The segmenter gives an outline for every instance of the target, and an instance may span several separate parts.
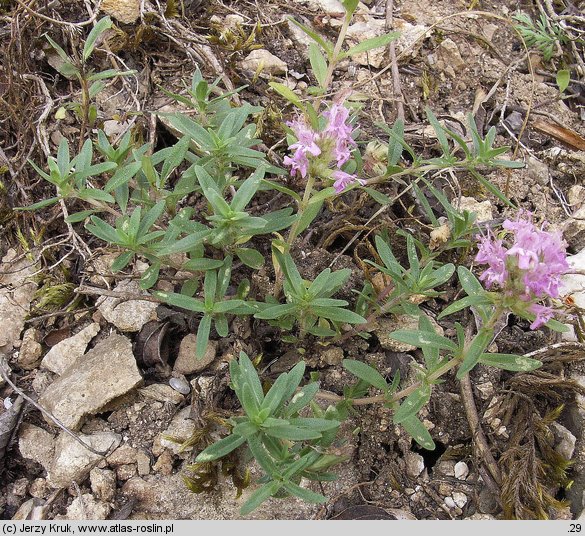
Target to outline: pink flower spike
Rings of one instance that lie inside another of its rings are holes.
[[[537,316],[530,326],[534,330],[550,321],[554,313],[553,308],[538,303],[539,301],[559,297],[560,293],[561,276],[570,268],[566,259],[566,245],[560,233],[545,231],[546,223],[539,229],[533,223],[531,213],[523,210],[515,221],[507,220],[503,223],[503,228],[508,232],[510,247],[506,248],[503,244],[503,240],[497,240],[489,232],[487,237],[480,238],[476,261],[481,264],[489,265],[480,278],[488,288],[497,285],[506,296],[516,299],[525,304],[521,307]]]
[[[354,182],[357,182],[362,185],[365,185],[365,181],[361,179],[357,179],[356,175],[349,174],[341,170],[337,170],[332,173],[332,175],[335,180],[333,186],[335,190],[338,194],[342,192],[350,185]]]
[[[290,167],[292,175],[299,173],[303,178],[307,175],[310,163],[308,155],[315,157],[321,155],[321,150],[317,143],[318,134],[314,131],[302,120],[297,119],[287,124],[293,131],[298,141],[289,146],[289,150],[294,151],[293,157],[288,156],[284,158],[284,164]]]

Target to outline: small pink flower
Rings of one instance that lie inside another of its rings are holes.
[[[332,172],[332,176],[335,180],[333,186],[335,190],[338,194],[342,192],[350,185],[355,182],[365,185],[365,181],[361,179],[357,179],[356,175],[349,174],[340,170]]]
[[[315,157],[321,155],[321,150],[317,144],[317,140],[318,134],[309,127],[304,121],[298,119],[286,124],[293,130],[298,141],[294,143],[288,148],[294,152],[293,157],[288,156],[284,158],[284,164],[291,167],[291,174],[299,173],[303,178],[307,175],[310,163],[307,154]]]
[[[328,122],[322,132],[315,132],[303,119],[299,118],[287,123],[296,137],[297,141],[288,147],[293,154],[284,158],[284,165],[289,166],[292,175],[299,174],[304,178],[308,174],[311,163],[318,161],[323,168],[327,168],[332,163],[338,169],[351,159],[351,150],[356,144],[352,137],[353,128],[349,123],[349,110],[341,104],[335,103],[327,111],[323,112],[323,116]]]

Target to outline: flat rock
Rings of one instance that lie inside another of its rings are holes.
[[[240,64],[242,68],[255,72],[259,71],[271,75],[285,74],[288,68],[286,63],[275,55],[264,49],[258,49],[252,51]]]
[[[54,519],[79,520],[106,520],[111,510],[111,506],[104,502],[98,500],[91,494],[84,494],[75,498],[67,509],[66,515],[62,516],[57,515]]]
[[[139,393],[144,397],[165,403],[171,403],[175,405],[182,403],[185,399],[185,397],[170,386],[165,384],[152,384],[139,390]]]
[[[97,301],[98,309],[104,318],[115,326],[122,332],[138,332],[148,321],[156,319],[156,309],[158,305],[156,302],[141,300],[125,300],[120,298],[110,297],[102,297]],[[113,290],[121,293],[140,294],[148,295],[148,293],[140,289],[138,281],[128,279],[120,282]]]
[[[29,328],[24,333],[18,355],[17,362],[20,367],[25,370],[31,370],[37,367],[41,360],[42,352],[42,347],[39,341],[41,340],[41,333],[35,328]]]
[[[383,349],[398,352],[407,352],[417,349],[412,345],[395,340],[390,337],[390,333],[399,329],[414,330],[418,330],[418,318],[410,315],[396,315],[389,318],[384,318],[378,319],[374,331]],[[434,319],[429,317],[430,320],[438,334],[443,335],[444,331],[436,322]]]
[[[53,346],[43,359],[41,365],[45,368],[57,374],[61,375],[71,366],[84,354],[88,344],[100,331],[100,326],[96,323],[92,323],[73,336],[66,339]]]
[[[42,465],[48,471],[51,465],[53,459],[55,447],[55,438],[52,434],[37,426],[27,423],[23,423],[19,430],[19,450],[23,458],[32,460]]]
[[[437,65],[439,69],[444,69],[447,74],[452,78],[455,78],[460,71],[466,66],[466,62],[462,57],[457,45],[451,38],[445,38],[438,47],[438,55],[441,63]]]
[[[217,341],[209,341],[206,351],[202,359],[196,359],[195,355],[197,339],[195,334],[187,334],[182,340],[180,344],[179,351],[173,370],[175,373],[187,375],[203,370],[213,362],[216,356],[217,348]]]
[[[135,22],[140,15],[140,0],[103,0],[100,6],[100,9],[107,14],[113,17],[124,24],[131,24]]]
[[[10,249],[0,264],[0,324],[2,328],[0,332],[0,351],[7,353],[12,350],[16,342],[20,340],[20,334],[23,329],[26,317],[30,311],[30,305],[37,287],[36,283],[26,278],[36,272],[33,263],[26,257],[16,261],[17,253]]]
[[[493,208],[491,202],[487,200],[480,202],[475,199],[476,198],[462,196],[460,199],[460,203],[459,208],[461,211],[465,210],[476,213],[476,223],[493,220]]]
[[[62,432],[55,443],[55,456],[52,462],[47,479],[50,485],[56,488],[61,487],[67,487],[73,482],[79,483],[86,478],[91,469],[101,461],[103,457],[89,450],[65,432]],[[88,435],[79,433],[78,438],[99,452],[105,452],[114,448],[121,442],[121,436],[110,432],[98,432]]]
[[[132,343],[125,336],[114,334],[101,342],[81,358],[45,390],[39,401],[42,405],[69,428],[78,429],[86,416],[96,414],[111,401],[127,393],[143,382],[132,351]]]

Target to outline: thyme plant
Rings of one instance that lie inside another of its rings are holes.
[[[355,336],[366,336],[377,317],[388,314],[406,314],[418,317],[418,329],[393,331],[392,338],[421,348],[424,361],[416,364],[416,381],[403,388],[398,374],[389,380],[372,367],[356,359],[345,359],[342,364],[357,380],[339,395],[321,392],[315,377],[305,383],[306,367],[302,361],[267,387],[244,352],[230,363],[230,383],[241,405],[242,413],[229,419],[229,434],[201,452],[196,461],[205,464],[244,448],[263,470],[260,486],[242,508],[246,514],[270,497],[296,496],[311,502],[323,502],[325,497],[305,487],[305,480],[333,480],[330,468],[344,460],[330,451],[339,428],[353,406],[376,403],[392,408],[394,418],[423,448],[434,449],[432,436],[417,415],[432,396],[433,388],[452,370],[460,380],[479,363],[511,371],[532,371],[542,363],[526,357],[488,352],[502,315],[510,313],[530,320],[532,330],[544,325],[562,330],[545,301],[559,297],[559,276],[566,270],[565,247],[560,235],[536,228],[527,212],[505,222],[501,233],[489,232],[479,239],[474,213],[458,211],[427,177],[435,171],[465,171],[474,176],[479,185],[510,206],[510,201],[481,174],[485,168],[519,168],[523,164],[502,159],[509,147],[494,147],[496,130],[492,127],[483,138],[469,115],[470,141],[442,125],[429,108],[426,113],[438,140],[440,155],[424,159],[405,141],[403,122],[379,126],[388,138],[369,141],[368,147],[376,146],[374,166],[363,152],[355,114],[344,100],[326,101],[335,68],[342,59],[385,45],[397,36],[394,32],[345,48],[345,36],[358,0],[344,0],[346,15],[335,43],[295,21],[313,40],[308,55],[317,85],[307,88],[312,98],[303,101],[287,87],[273,81],[270,86],[296,109],[286,126],[289,150],[284,159],[285,170],[268,162],[252,119],[262,108],[245,103],[235,106],[230,92],[222,91],[219,80],[209,84],[197,70],[183,93],[166,93],[187,110],[161,115],[177,133],[177,143],[154,152],[148,144],[136,145],[129,131],[114,147],[102,130],[86,140],[74,157],[66,140],[61,141],[56,157],[49,157],[45,170],[33,163],[35,170],[55,188],[55,196],[23,209],[36,210],[61,201],[70,208],[69,224],[83,224],[85,229],[119,253],[111,269],[118,272],[138,257],[148,263],[139,285],[164,303],[189,311],[198,319],[196,357],[202,358],[210,338],[227,336],[234,316],[248,316],[281,329],[282,339],[297,343],[314,336],[324,345],[341,342]],[[416,196],[432,229],[448,228],[446,236],[431,246],[407,230],[397,231],[405,243],[406,261],[400,261],[385,231],[375,237],[376,257],[367,263],[389,281],[385,291],[378,293],[370,283],[355,292],[355,303],[334,297],[350,278],[350,270],[323,270],[311,282],[304,279],[295,263],[296,240],[314,221],[326,202],[355,189],[365,192],[377,203],[388,204],[392,200],[376,189],[378,184],[394,182]],[[440,335],[420,305],[424,300],[440,296],[455,273],[466,296],[444,308],[439,318],[470,309],[476,321],[475,332],[456,322],[456,339]],[[275,288],[263,296],[250,297],[248,279],[233,280],[235,261],[250,272],[272,263]],[[489,265],[478,279],[466,266],[441,261],[451,249],[462,259],[479,243],[476,263]],[[190,275],[176,292],[156,290],[161,273],[170,268]],[[288,195],[293,206],[277,210],[255,202],[264,191]],[[434,197],[446,215],[446,222],[438,218],[426,196]],[[294,181],[282,181],[288,173]]]

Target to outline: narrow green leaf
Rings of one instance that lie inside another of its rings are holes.
[[[183,294],[173,293],[159,291],[155,291],[151,294],[165,303],[184,309],[201,313],[205,312],[205,307],[202,301]]]
[[[456,377],[459,379],[463,378],[467,373],[473,369],[478,362],[481,356],[491,341],[494,335],[493,330],[481,329],[476,335],[465,352],[463,361],[459,367]]]
[[[296,106],[304,112],[305,111],[305,107],[298,96],[289,88],[283,84],[275,82],[270,82],[269,85],[271,87],[278,93],[292,104]]]
[[[112,272],[115,273],[121,270],[127,266],[134,256],[134,252],[130,251],[122,254],[117,257],[112,264],[111,267]]]
[[[396,424],[400,424],[417,414],[420,409],[428,403],[431,395],[431,385],[422,385],[421,387],[409,395],[395,412],[393,419]]]
[[[104,187],[104,191],[109,192],[123,185],[128,183],[136,174],[140,170],[142,166],[142,162],[133,162],[118,168],[114,174],[106,184]]]
[[[347,51],[342,54],[342,57],[350,57],[360,53],[367,52],[367,51],[385,46],[400,36],[400,32],[390,32],[382,35],[364,40],[354,46],[350,47]]]
[[[371,366],[360,361],[349,359],[343,359],[343,367],[358,378],[375,387],[385,392],[389,387],[384,377],[375,369]]]
[[[531,358],[511,354],[489,353],[485,353],[480,356],[479,361],[482,364],[496,367],[505,370],[517,372],[528,372],[536,369],[542,366],[542,362]]]
[[[265,174],[265,167],[260,167],[247,179],[241,185],[234,196],[230,205],[232,210],[235,212],[243,211],[257,191]]]
[[[104,17],[97,22],[89,34],[86,40],[83,49],[82,56],[84,63],[89,57],[95,48],[96,42],[100,35],[106,30],[112,27],[112,20],[108,17]]]
[[[401,423],[404,428],[420,446],[428,450],[435,450],[435,444],[430,434],[422,422],[414,415],[413,415]]]
[[[406,330],[398,330],[389,334],[390,337],[396,340],[418,347],[428,346],[446,350],[455,351],[457,350],[457,346],[450,340],[433,332],[426,332]]]
[[[313,73],[319,85],[323,88],[325,88],[325,83],[328,69],[326,60],[320,50],[317,44],[311,43],[309,46],[309,58]]]
[[[195,358],[199,360],[203,359],[207,348],[211,328],[212,318],[209,314],[204,314],[200,321],[196,337],[196,347]]]
[[[32,211],[40,209],[54,204],[59,201],[59,197],[49,198],[44,200],[25,207],[18,207],[13,210],[17,211]]]
[[[262,254],[256,250],[251,248],[239,248],[234,251],[237,256],[244,264],[254,269],[260,269],[264,264],[265,260]]]
[[[284,483],[284,487],[287,492],[301,499],[306,502],[319,504],[327,501],[327,498],[323,495],[302,487],[290,481]]]
[[[248,515],[257,508],[265,501],[277,493],[282,488],[283,484],[279,481],[272,481],[267,483],[252,493],[249,499],[244,504],[240,510],[241,515]]]
[[[354,312],[338,307],[328,307],[311,305],[311,311],[317,316],[334,321],[355,324],[362,324],[367,322],[366,319]]]
[[[221,439],[208,447],[198,455],[195,461],[198,463],[207,463],[221,458],[234,450],[245,442],[245,438],[237,435],[231,435]]]
[[[321,438],[321,433],[292,425],[281,425],[271,427],[265,430],[265,433],[270,436],[275,438],[296,441],[301,441]]]
[[[447,307],[438,315],[437,319],[443,318],[461,310],[475,305],[490,305],[491,303],[486,294],[482,292],[482,294],[467,296],[461,299],[456,301]]]
[[[182,266],[182,270],[193,271],[204,271],[216,269],[222,267],[225,261],[221,260],[204,258],[197,258],[195,259],[191,259],[186,262]]]

